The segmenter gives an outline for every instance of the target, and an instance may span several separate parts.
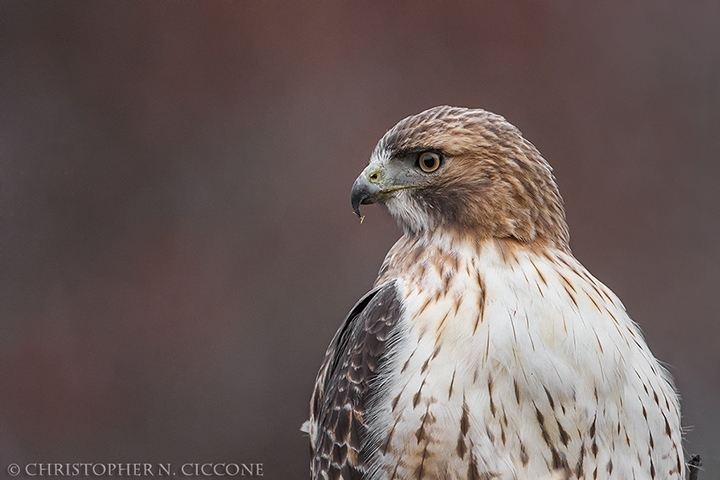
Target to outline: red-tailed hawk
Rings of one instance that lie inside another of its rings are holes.
[[[502,117],[485,111],[442,106],[402,120],[383,136],[352,189],[352,206],[359,216],[359,204],[384,203],[405,232],[388,253],[373,289],[352,309],[330,344],[315,385],[310,419],[304,426],[310,437],[312,479],[683,479],[685,473],[678,398],[667,372],[659,365],[617,296],[588,272],[571,253],[562,200],[549,165],[534,146]]]

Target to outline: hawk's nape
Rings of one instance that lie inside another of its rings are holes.
[[[352,190],[352,205],[357,214],[361,204],[384,203],[405,233],[389,251],[372,291],[355,306],[332,340],[316,382],[307,429],[313,457],[310,470],[314,479],[536,479],[541,478],[592,479],[681,479],[685,476],[678,397],[666,371],[659,365],[617,296],[588,272],[571,253],[563,205],[550,165],[517,129],[500,116],[482,110],[437,107],[402,120],[383,136]]]

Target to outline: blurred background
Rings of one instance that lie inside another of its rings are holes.
[[[263,463],[267,479],[308,478],[308,441],[298,429],[306,417],[314,378],[329,341],[348,310],[370,288],[383,257],[401,233],[383,208],[369,206],[362,226],[350,210],[349,190],[380,136],[401,118],[439,104],[480,107],[502,114],[522,130],[552,164],[566,202],[574,254],[618,295],[644,331],[654,353],[668,364],[682,396],[687,451],[704,455],[704,480],[720,477],[720,37],[720,2],[501,2],[49,2],[1,1],[0,14],[0,476],[9,462],[208,462]]]

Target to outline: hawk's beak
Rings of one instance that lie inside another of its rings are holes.
[[[359,175],[353,185],[351,195],[351,202],[354,213],[358,216],[362,218],[359,207],[362,204],[370,204],[375,203],[378,199],[378,194],[382,193],[382,188],[380,184],[384,177],[384,172],[382,168],[376,165],[371,164]]]
[[[375,196],[380,192],[380,188],[366,179],[363,172],[356,180],[353,185],[351,195],[351,202],[354,213],[359,217],[361,217],[360,208],[359,208],[361,204],[370,204],[375,203]]]

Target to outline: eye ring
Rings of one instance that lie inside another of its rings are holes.
[[[442,162],[440,155],[434,152],[430,151],[426,151],[421,153],[418,157],[417,164],[422,171],[426,173],[431,173],[436,171],[440,167]]]

